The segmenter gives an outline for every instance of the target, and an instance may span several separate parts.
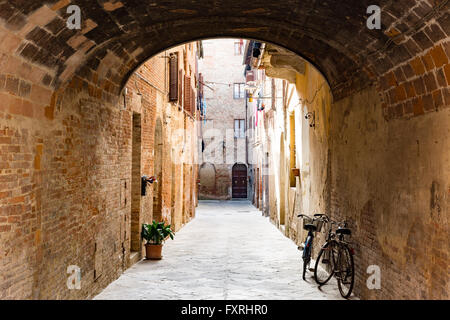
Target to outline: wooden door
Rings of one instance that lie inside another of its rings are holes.
[[[247,169],[246,165],[242,164],[236,164],[233,166],[232,173],[232,197],[235,198],[247,198]]]

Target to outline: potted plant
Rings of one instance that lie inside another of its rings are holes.
[[[161,253],[162,251],[162,246],[167,237],[173,239],[174,235],[170,225],[166,225],[165,222],[159,222],[159,224],[155,221],[151,224],[143,224],[141,234],[142,238],[146,240],[145,249],[146,247],[146,258],[153,260],[160,260],[162,257]]]

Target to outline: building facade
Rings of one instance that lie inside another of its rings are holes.
[[[218,199],[247,198],[247,179],[246,126],[247,119],[246,110],[246,101],[245,80],[242,68],[242,60],[245,42],[241,39],[216,39],[203,41],[204,58],[199,61],[199,72],[201,76],[203,97],[202,102],[203,117],[201,123],[201,135],[199,161],[200,165],[199,172],[200,183],[199,192],[200,199]]]
[[[111,282],[119,277],[125,269],[143,257],[143,243],[140,238],[141,224],[156,220],[171,223],[176,231],[193,218],[197,201],[196,180],[197,130],[195,118],[199,116],[195,106],[198,51],[199,43],[191,43],[162,52],[147,61],[129,77],[125,88],[114,102],[104,103],[98,102],[106,93],[95,89],[96,84],[110,91],[113,84],[108,80],[98,80],[104,74],[113,74],[110,66],[91,74],[89,84],[76,77],[69,85],[69,94],[60,102],[65,106],[53,112],[51,117],[57,124],[48,122],[44,126],[33,127],[20,116],[15,129],[2,123],[0,132],[8,136],[16,151],[23,160],[21,168],[3,166],[1,174],[7,173],[11,180],[2,180],[2,196],[0,200],[1,224],[6,214],[11,217],[6,228],[2,224],[0,236],[0,299],[81,299],[93,297]],[[78,291],[68,287],[68,270],[74,271],[73,267],[80,271],[81,286]],[[157,177],[158,182],[148,186],[143,195],[141,180],[143,175]],[[9,196],[13,197],[21,190],[27,193],[12,201]],[[32,157],[32,150],[24,145],[25,141],[38,152]],[[42,136],[31,135],[31,130],[40,131]],[[43,181],[42,186],[34,189],[30,186]],[[26,135],[19,139],[19,131]],[[173,95],[176,88],[178,95]]]
[[[142,253],[143,248],[140,233],[142,223],[149,223],[153,221],[164,221],[172,226],[175,232],[194,217],[198,197],[196,184],[198,172],[197,159],[198,121],[200,114],[197,108],[197,93],[198,73],[197,66],[202,42],[192,42],[160,53],[148,61],[133,74],[126,85],[126,100],[133,113],[132,127],[132,139],[131,217],[127,220],[131,222],[130,239],[131,255],[135,252]],[[142,194],[141,177],[154,175],[159,182],[147,187],[146,195]],[[140,253],[131,263],[143,257]]]

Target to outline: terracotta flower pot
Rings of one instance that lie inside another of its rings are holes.
[[[152,260],[158,260],[162,259],[162,244],[157,245],[155,244],[147,244],[145,245],[146,251],[146,258]]]

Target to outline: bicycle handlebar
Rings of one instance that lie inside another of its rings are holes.
[[[305,218],[303,217],[312,218],[313,220],[317,220],[319,219],[327,223],[329,223],[334,224],[339,226],[342,225],[346,226],[346,221],[342,222],[338,222],[333,220],[328,216],[325,214],[314,214],[314,216],[312,217],[302,214],[298,214],[297,217]]]

